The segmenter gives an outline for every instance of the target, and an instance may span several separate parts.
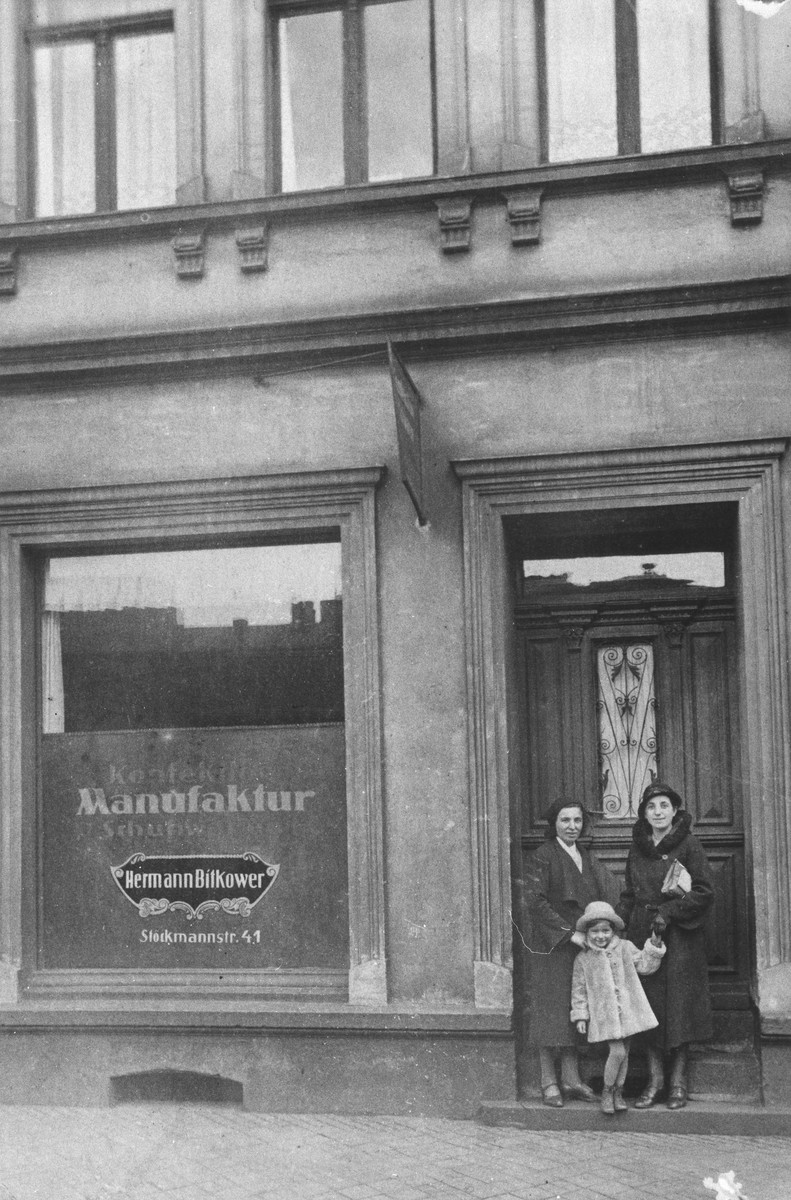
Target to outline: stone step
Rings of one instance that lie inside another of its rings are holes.
[[[548,1108],[536,1100],[483,1102],[476,1115],[476,1121],[481,1125],[517,1127],[537,1131],[587,1131],[664,1134],[791,1137],[791,1109],[765,1108],[759,1105],[740,1105],[691,1100],[684,1109],[670,1111],[661,1104],[644,1111],[633,1109],[613,1117],[602,1114],[598,1106],[581,1102],[569,1102],[561,1109]]]
[[[759,1103],[761,1099],[761,1070],[759,1060],[754,1052],[730,1053],[704,1052],[699,1050],[691,1055],[689,1069],[689,1092],[697,1098],[715,1100],[730,1099],[745,1102]]]

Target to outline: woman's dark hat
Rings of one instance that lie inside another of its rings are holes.
[[[650,800],[663,795],[669,799],[675,811],[683,809],[684,805],[683,799],[673,788],[658,781],[655,781],[644,790],[638,809],[638,817],[644,818],[647,804]]]

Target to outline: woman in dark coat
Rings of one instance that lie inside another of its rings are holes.
[[[670,1084],[666,1106],[673,1109],[685,1107],[687,1096],[687,1044],[711,1039],[713,1033],[705,945],[704,920],[713,898],[713,884],[705,852],[691,831],[691,816],[682,810],[682,799],[672,788],[657,782],[645,789],[633,830],[633,840],[626,866],[626,879],[617,910],[626,923],[628,939],[641,946],[653,930],[662,936],[668,949],[658,972],[642,980],[645,992],[659,1023],[647,1038],[649,1081],[634,1107],[649,1108],[665,1084],[664,1055],[670,1055]],[[675,859],[688,871],[687,890],[674,896],[661,891],[668,870]]]
[[[580,1080],[577,1058],[575,1029],[570,1020],[570,1006],[572,971],[578,948],[572,941],[577,920],[591,901],[608,899],[605,873],[577,843],[583,831],[587,815],[580,804],[560,800],[547,813],[546,843],[529,855],[525,863],[524,896],[529,923],[527,945],[531,970],[532,998],[529,1040],[540,1052],[542,1101],[550,1107],[562,1107],[564,1097],[596,1102],[594,1092]],[[556,1056],[559,1052],[561,1062],[560,1083],[556,1071]]]

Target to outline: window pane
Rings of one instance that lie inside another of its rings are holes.
[[[597,654],[598,701],[601,795],[604,818],[617,819],[634,818],[644,789],[657,778],[657,742],[656,735],[653,646],[649,643],[599,647]]]
[[[115,42],[117,189],[117,205],[119,209],[174,204],[176,181],[175,123],[175,83],[172,33],[164,32],[142,36],[118,37]]]
[[[613,156],[618,154],[615,67],[614,22],[613,0],[546,0],[546,50],[549,160],[553,161]]]
[[[321,544],[52,559],[46,576],[43,641],[44,733],[110,730],[266,726],[343,720],[343,660],[339,544]]]
[[[708,24],[708,0],[640,0],[637,6],[641,132],[641,148],[644,153],[711,143],[711,112]]]
[[[402,2],[369,6],[364,9],[364,18],[369,177],[371,181],[426,175],[433,173],[429,10],[427,0],[402,0]]]
[[[92,42],[78,42],[55,46],[36,47],[33,56],[36,135],[36,216],[44,216],[91,212],[95,210],[94,75],[94,48]]]
[[[278,23],[280,80],[281,184],[283,191],[342,185],[344,181],[342,62],[342,16],[338,11],[282,18]]]

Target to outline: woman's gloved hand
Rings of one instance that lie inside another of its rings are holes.
[[[657,912],[652,921],[651,927],[652,933],[654,933],[661,937],[667,928],[668,922],[661,914]]]

